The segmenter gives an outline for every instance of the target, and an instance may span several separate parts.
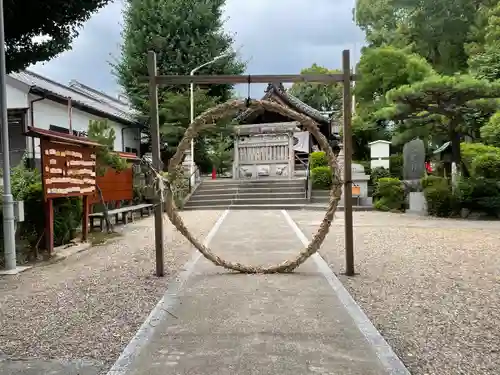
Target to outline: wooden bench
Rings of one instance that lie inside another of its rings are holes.
[[[141,217],[147,216],[151,215],[153,208],[153,204],[140,204],[136,205],[128,206],[108,210],[108,214],[110,217],[115,214],[115,224],[121,223],[126,224],[130,221],[134,221],[134,212],[140,212]],[[89,214],[90,224],[90,229],[91,231],[96,228],[98,228],[102,231],[103,230],[104,214],[103,212],[98,212],[96,213]],[[98,224],[94,223],[97,219]]]

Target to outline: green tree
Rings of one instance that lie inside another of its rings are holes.
[[[332,111],[339,114],[342,107],[342,84],[337,83],[326,85],[322,83],[300,82],[298,83],[294,83],[289,90],[290,94],[296,97],[305,103],[314,108],[321,111]],[[341,72],[338,70],[330,70],[315,63],[310,67],[301,70],[301,74],[337,74]]]
[[[357,70],[361,78],[355,85],[355,96],[357,104],[356,116],[353,120],[354,157],[358,160],[369,160],[369,152],[368,143],[377,139],[391,140],[393,133],[390,127],[394,124],[372,116],[377,110],[386,106],[386,93],[403,85],[415,83],[423,80],[428,77],[436,74],[430,65],[421,56],[390,46],[376,48],[366,48],[363,52]]]
[[[483,78],[492,81],[500,79],[500,3],[495,6],[487,9],[483,22],[485,26],[481,29],[481,33],[476,43],[469,46],[469,52],[470,56],[469,63],[470,69],[472,74],[479,78]]]
[[[460,167],[461,161],[460,143],[465,135],[475,137],[479,129],[479,125],[492,115],[498,106],[497,100],[500,96],[500,84],[477,79],[466,75],[457,75],[452,77],[440,76],[433,76],[415,84],[402,86],[388,92],[387,99],[391,106],[379,111],[378,116],[385,119],[400,120],[402,128],[411,131],[413,126],[429,126],[432,133],[446,135],[448,140],[451,141],[453,161]]]
[[[53,0],[43,1],[30,0],[26,1],[8,1],[4,3],[6,62],[7,73],[18,71],[26,68],[30,65],[39,62],[47,61],[61,53],[71,48],[71,43],[78,34],[78,30],[92,14],[106,5],[111,0],[85,0],[79,1]],[[29,15],[28,20],[25,15]]]
[[[114,129],[109,124],[106,120],[92,120],[89,122],[88,133],[88,138],[93,141],[98,143],[103,146],[96,149],[96,170],[98,175],[103,176],[108,168],[112,168],[119,172],[125,170],[128,166],[126,160],[122,158],[116,153],[113,152],[113,148],[116,137]],[[99,196],[101,205],[103,206],[103,212],[107,230],[109,234],[113,231],[113,227],[109,217],[108,210],[103,197],[102,190],[96,182],[96,186]]]
[[[500,112],[496,112],[490,119],[487,124],[481,127],[480,131],[481,139],[488,144],[496,147],[500,147]]]
[[[147,52],[151,50],[157,52],[157,65],[159,74],[169,74],[188,75],[191,70],[209,61],[230,49],[233,42],[232,37],[223,32],[222,11],[225,0],[209,0],[205,1],[189,0],[127,0],[124,14],[123,41],[120,58],[113,67],[118,80],[134,107],[146,120],[149,116],[148,85],[140,81],[141,77],[147,76]],[[159,113],[162,138],[162,144],[168,144],[162,155],[164,160],[169,158],[180,140],[189,122],[189,85],[174,85],[159,88]],[[232,85],[213,85],[200,87],[195,96],[195,113],[198,114],[217,103],[226,101],[232,94]],[[197,74],[241,74],[245,65],[239,61],[234,52],[225,57],[201,69]],[[201,143],[206,136],[198,137],[195,152],[195,161],[208,165],[205,147]]]
[[[358,24],[365,32],[370,46],[393,45],[400,48],[409,47],[412,51],[421,55],[440,73],[449,74],[465,71],[468,66],[467,44],[470,40],[472,27],[477,23],[477,9],[485,5],[491,4],[492,0],[444,0],[440,1],[430,0],[358,0],[356,7],[356,20]]]
[[[233,143],[231,138],[223,135],[214,138],[208,147],[208,155],[214,169],[215,168],[218,174],[221,174],[227,171],[231,166],[233,151],[231,147]]]
[[[376,48],[368,48],[364,50],[357,67],[357,71],[360,75],[361,79],[356,82],[355,91],[355,97],[361,112],[370,112],[375,108],[380,107],[385,105],[385,96],[388,91],[403,85],[412,84],[421,81],[430,76],[436,74],[430,65],[421,56],[390,46]]]
[[[222,9],[226,0],[209,0],[205,1],[191,0],[128,0],[125,5],[123,39],[120,56],[113,68],[120,84],[125,91],[135,109],[147,116],[149,110],[148,93],[148,84],[140,81],[140,78],[148,75],[147,62],[147,52],[151,50],[157,53],[158,74],[188,75],[191,70],[207,62],[230,49],[233,42],[232,37],[223,32]],[[234,52],[199,71],[198,74],[238,74],[243,72],[244,66],[237,58]],[[213,85],[206,90],[208,95],[222,101],[228,100],[232,87],[228,85]],[[188,90],[188,85],[176,85],[159,88],[159,101],[163,102],[166,94],[171,92],[184,93]]]

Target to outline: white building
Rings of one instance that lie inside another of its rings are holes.
[[[24,153],[39,166],[40,160],[39,140],[35,138],[24,136],[28,126],[81,136],[85,136],[87,131],[90,120],[106,120],[114,128],[116,137],[113,151],[130,152],[139,155],[141,127],[137,120],[134,112],[127,103],[107,95],[77,82],[73,81],[68,85],[61,84],[29,71],[18,72],[7,75],[7,103],[9,118],[9,130],[11,163],[13,167],[19,163]]]

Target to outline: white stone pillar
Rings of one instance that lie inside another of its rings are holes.
[[[292,179],[294,176],[294,162],[293,137],[293,133],[288,133],[288,137],[289,143],[288,148],[289,172],[289,179]]]
[[[233,170],[233,179],[240,179],[240,175],[239,156],[239,141],[238,137],[235,137],[234,144],[234,151]]]

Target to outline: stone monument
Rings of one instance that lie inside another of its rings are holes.
[[[405,144],[403,150],[403,180],[420,180],[425,174],[425,149],[424,142],[419,139],[415,139]]]

